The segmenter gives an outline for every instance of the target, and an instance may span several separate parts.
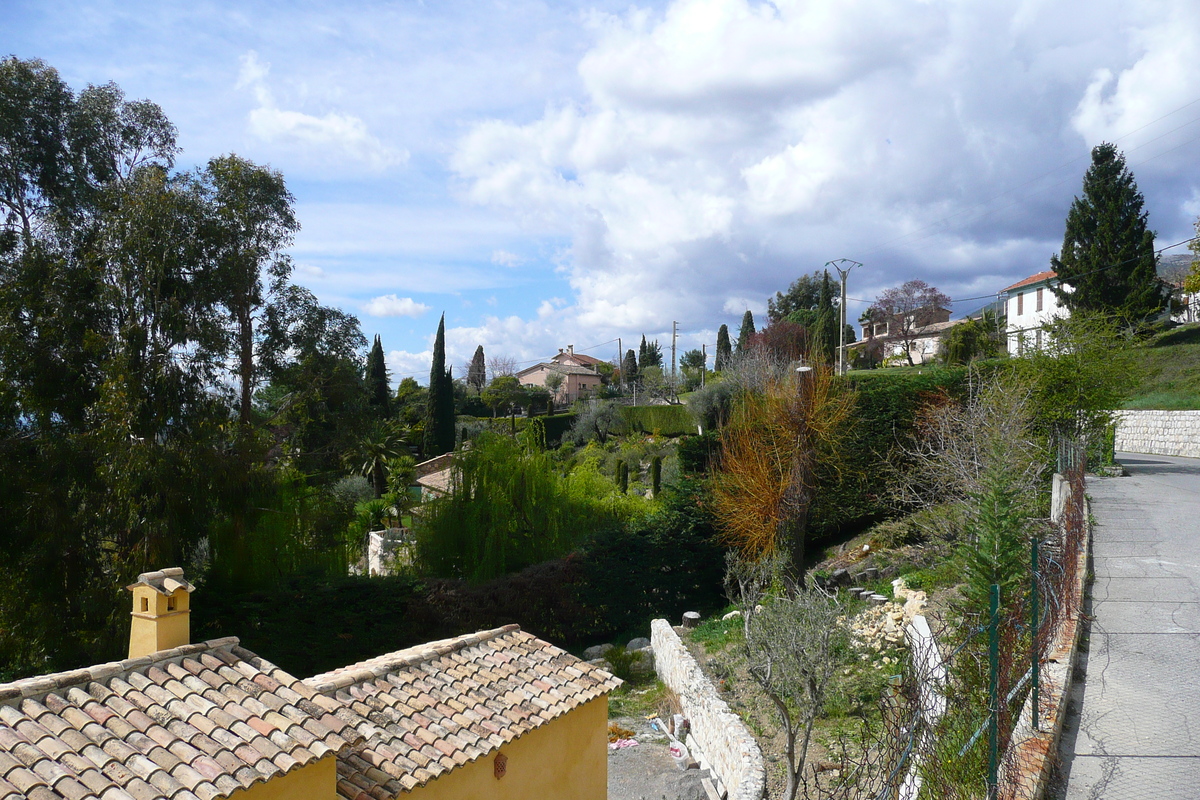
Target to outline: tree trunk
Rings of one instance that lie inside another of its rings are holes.
[[[248,310],[239,310],[239,357],[240,387],[241,391],[239,420],[243,426],[249,426],[251,422],[253,375],[254,364],[253,359],[253,325],[252,318]]]

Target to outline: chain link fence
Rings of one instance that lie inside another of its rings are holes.
[[[828,763],[808,769],[799,796],[817,800],[1032,800],[1053,754],[1048,746],[1068,668],[1044,668],[1062,654],[1064,634],[1071,638],[1081,610],[1080,582],[1087,525],[1083,480],[1085,459],[1081,447],[1060,450],[1068,490],[1060,521],[1034,520],[1023,586],[1010,597],[1000,596],[1000,586],[993,586],[990,611],[973,615],[960,614],[931,628],[927,618],[917,617],[907,631],[911,657],[892,681],[882,703],[882,726],[864,726],[828,746]]]

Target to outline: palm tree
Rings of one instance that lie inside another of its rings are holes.
[[[404,445],[404,433],[391,421],[376,423],[360,440],[352,457],[357,471],[370,481],[377,497],[381,497],[387,489],[387,461],[408,453]]]

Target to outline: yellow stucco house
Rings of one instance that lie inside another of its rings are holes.
[[[178,568],[142,574],[129,589],[134,594],[129,659],[0,685],[0,800],[388,800],[605,800],[607,789],[607,697],[620,680],[511,625],[403,650],[301,681],[240,646],[236,636],[189,644],[190,586]]]

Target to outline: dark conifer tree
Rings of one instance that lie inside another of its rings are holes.
[[[737,351],[739,355],[745,353],[749,345],[750,339],[756,332],[752,313],[748,308],[744,314],[737,341]]]
[[[481,391],[486,383],[486,363],[483,345],[479,345],[473,356],[472,360],[469,366],[466,380],[468,385],[475,388],[477,391]]]
[[[1161,311],[1167,299],[1156,273],[1154,234],[1147,226],[1148,214],[1143,210],[1144,200],[1122,154],[1109,142],[1093,148],[1091,165],[1084,176],[1082,197],[1075,197],[1067,217],[1062,253],[1051,258],[1051,265],[1061,281],[1054,291],[1060,301],[1073,311],[1094,311],[1116,313],[1131,323],[1141,321]]]
[[[661,348],[657,340],[648,343],[643,334],[639,358],[639,371],[643,371],[649,367],[662,367],[662,355]]]
[[[827,363],[833,363],[838,345],[838,317],[833,302],[833,287],[828,271],[824,271],[818,295],[816,323],[813,327],[810,347],[812,357]]]
[[[725,369],[730,363],[732,359],[732,350],[728,326],[723,323],[719,328],[717,336],[714,370],[719,372]]]
[[[626,354],[622,363],[622,373],[623,379],[626,385],[637,385],[639,378],[639,373],[637,360],[633,350],[629,349]]]
[[[429,386],[428,402],[425,423],[423,445],[424,457],[428,459],[453,450],[455,442],[455,416],[452,371],[445,369],[445,334],[443,313],[435,339]]]
[[[368,401],[378,417],[386,419],[390,417],[390,408],[391,394],[389,386],[389,378],[380,336],[376,335],[367,362],[367,382],[369,395]]]

